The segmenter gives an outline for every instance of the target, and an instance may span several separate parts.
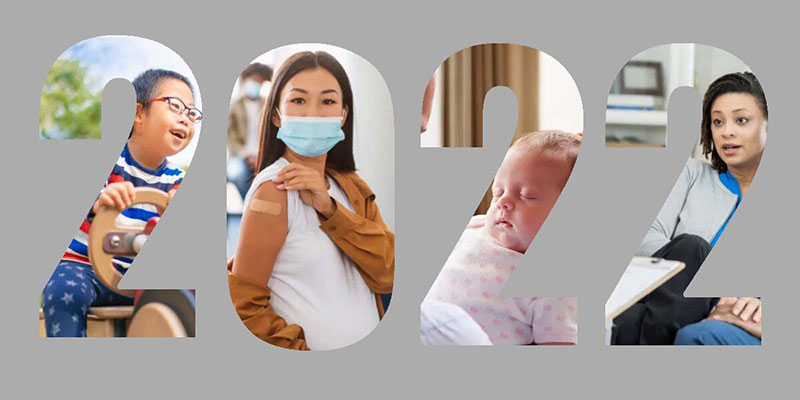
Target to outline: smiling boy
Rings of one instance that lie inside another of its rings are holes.
[[[100,282],[93,270],[88,257],[88,233],[95,214],[103,207],[114,207],[122,212],[117,220],[117,225],[144,226],[149,218],[160,215],[154,205],[145,204],[130,206],[135,199],[134,188],[139,187],[155,188],[168,193],[171,200],[184,177],[184,172],[171,164],[166,158],[179,152],[187,146],[194,135],[195,125],[203,116],[194,106],[194,97],[189,79],[171,70],[151,69],[144,72],[133,81],[137,102],[133,126],[127,142],[104,187],[54,271],[43,292],[43,307],[47,337],[86,337],[87,310],[91,306],[118,305],[131,305],[134,299],[114,293]],[[134,259],[125,257],[114,257],[113,264],[123,275]]]

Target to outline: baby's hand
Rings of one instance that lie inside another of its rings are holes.
[[[92,212],[96,214],[101,207],[114,207],[121,211],[131,206],[135,198],[134,187],[131,182],[123,181],[125,182],[117,182],[107,185],[103,190],[97,200],[92,207]]]
[[[485,224],[485,219],[471,219],[468,224],[467,228],[480,228],[484,226]]]

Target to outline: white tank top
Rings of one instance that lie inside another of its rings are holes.
[[[358,272],[354,264],[319,227],[320,223],[315,208],[302,202],[297,191],[287,191],[288,235],[278,254],[268,285],[272,293],[270,303],[277,314],[285,319],[288,324],[297,324],[303,327],[308,345],[312,350],[326,350],[344,347],[359,341],[371,332],[379,322],[375,297]],[[249,203],[253,194],[260,185],[274,178],[279,171],[289,163],[286,159],[281,158],[257,174],[245,198],[245,208]],[[330,177],[325,175],[330,184],[329,195],[349,210],[353,209],[342,188]]]

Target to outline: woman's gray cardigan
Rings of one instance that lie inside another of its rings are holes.
[[[735,207],[737,200],[737,196],[726,188],[719,178],[719,173],[708,163],[690,158],[680,176],[641,244],[638,256],[650,256],[674,238],[685,233],[700,236],[710,243],[718,231],[723,225]]]

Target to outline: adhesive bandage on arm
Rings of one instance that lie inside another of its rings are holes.
[[[272,215],[279,215],[281,211],[281,206],[279,203],[257,199],[252,199],[249,204],[248,208],[252,211],[265,214]]]

